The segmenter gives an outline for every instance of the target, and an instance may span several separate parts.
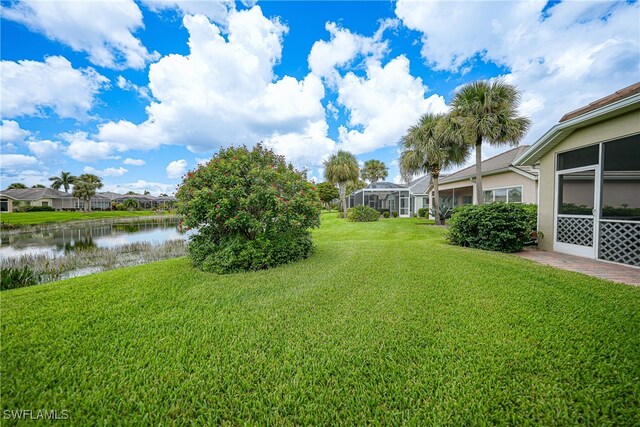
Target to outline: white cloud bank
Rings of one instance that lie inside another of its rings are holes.
[[[328,127],[325,120],[325,111],[321,101],[324,96],[324,87],[319,77],[312,74],[301,80],[288,76],[277,79],[272,69],[281,59],[283,36],[288,29],[277,20],[264,17],[260,8],[256,6],[248,10],[230,12],[226,36],[203,15],[185,16],[183,22],[189,33],[189,55],[168,55],[149,67],[149,87],[155,100],[147,107],[148,119],[138,125],[126,120],[99,125],[97,134],[89,136],[81,132],[67,136],[74,141],[68,152],[75,159],[104,158],[129,149],[151,149],[163,144],[183,145],[195,152],[212,150],[235,143],[253,145],[261,140],[298,163],[315,163],[334,148],[335,143],[327,137]]]
[[[79,120],[88,118],[98,92],[108,83],[108,79],[98,73],[92,68],[74,69],[71,64],[66,58],[59,56],[47,57],[44,62],[25,60],[15,62],[11,61],[0,61],[0,80],[2,88],[2,118],[9,118],[28,115],[45,116],[48,108],[61,118],[74,118]]]
[[[541,13],[547,1],[508,2],[493,2],[490,7],[484,2],[420,2],[399,0],[396,5],[396,14],[406,26],[422,33],[422,56],[435,69],[464,72],[473,66],[478,59],[493,62],[511,70],[503,77],[523,92],[522,112],[532,117],[533,125],[524,143],[532,143],[559,120],[563,114],[635,82],[640,78],[640,5],[623,2],[562,2]],[[487,156],[503,150],[487,150]]]
[[[140,69],[145,67],[147,63],[158,58],[157,52],[150,53],[132,33],[144,28],[142,13],[137,4],[132,0],[90,1],[57,1],[23,0],[1,8],[3,18],[24,24],[33,31],[41,33],[51,39],[65,44],[74,50],[86,52],[91,62],[96,65],[114,69],[133,68]]]
[[[329,85],[336,88],[338,94],[337,105],[332,105],[331,114],[337,115],[337,107],[344,108],[348,116],[348,123],[339,127],[339,146],[358,155],[389,146],[395,146],[409,127],[415,123],[422,114],[429,112],[436,113],[446,111],[447,107],[442,97],[437,95],[426,96],[428,90],[420,77],[413,77],[410,73],[410,62],[406,56],[400,55],[383,64],[382,59],[388,51],[387,42],[382,39],[384,31],[398,24],[393,19],[381,22],[379,29],[370,37],[355,34],[332,23],[327,23],[326,28],[331,36],[329,41],[317,41],[313,46],[308,58],[310,69],[328,82]],[[345,71],[355,67],[365,69],[365,76],[360,76],[352,71]],[[355,65],[359,59],[361,64]]]

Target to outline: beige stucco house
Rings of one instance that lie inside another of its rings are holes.
[[[513,165],[514,159],[527,150],[529,146],[519,146],[483,161],[481,165],[484,202],[537,203],[537,170],[530,166],[517,167]],[[439,180],[439,192],[441,200],[453,207],[469,204],[476,204],[475,177],[477,168],[473,165],[444,177]],[[433,204],[433,184],[429,186],[431,207]]]
[[[559,122],[530,147],[513,161],[519,167],[536,167],[539,171],[538,229],[545,235],[539,240],[539,246],[544,249],[626,264],[640,267],[640,83],[637,83],[563,116]]]

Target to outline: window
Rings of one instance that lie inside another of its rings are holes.
[[[585,166],[596,165],[599,163],[599,145],[594,145],[558,154],[557,159],[557,169],[562,170],[571,169]]]
[[[493,189],[484,191],[484,202],[487,203],[499,202],[512,203],[522,203],[522,189],[521,185],[516,187],[510,187]]]
[[[49,202],[47,201],[42,201],[41,204],[41,206],[46,207],[50,206],[49,205]]]
[[[8,212],[8,201],[7,199],[3,199],[1,200],[0,201],[0,211],[3,212]]]
[[[640,221],[640,134],[623,139],[604,143],[603,181],[601,194],[602,200],[601,218],[613,220],[627,220]]]
[[[423,197],[423,202],[422,200],[423,207],[425,207],[429,205],[429,198],[427,197]]]
[[[594,201],[595,175],[595,171],[591,170],[562,174],[558,177],[558,213],[572,215],[593,215]]]

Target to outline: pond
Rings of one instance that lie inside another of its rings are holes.
[[[108,223],[94,224],[76,224],[50,230],[25,232],[12,234],[2,234],[0,241],[0,260],[30,255],[62,256],[77,251],[96,248],[112,248],[139,243],[161,244],[173,240],[186,240],[186,235],[178,229],[179,217],[148,219],[133,222],[117,221]]]

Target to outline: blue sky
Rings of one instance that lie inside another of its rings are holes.
[[[206,1],[116,0],[75,2],[26,1],[2,2],[1,49],[1,188],[15,181],[48,184],[47,178],[63,170],[78,174],[89,171],[103,177],[106,190],[172,192],[184,172],[212,156],[222,146],[263,142],[321,181],[323,160],[338,148],[354,152],[361,161],[378,158],[390,167],[388,180],[399,180],[396,163],[398,138],[425,112],[445,112],[457,88],[476,79],[503,78],[523,91],[522,113],[532,118],[533,125],[523,144],[533,143],[566,112],[640,80],[640,10],[637,2],[493,2],[345,1],[323,2],[272,1],[249,3]],[[495,155],[509,147],[486,147],[484,157]]]

